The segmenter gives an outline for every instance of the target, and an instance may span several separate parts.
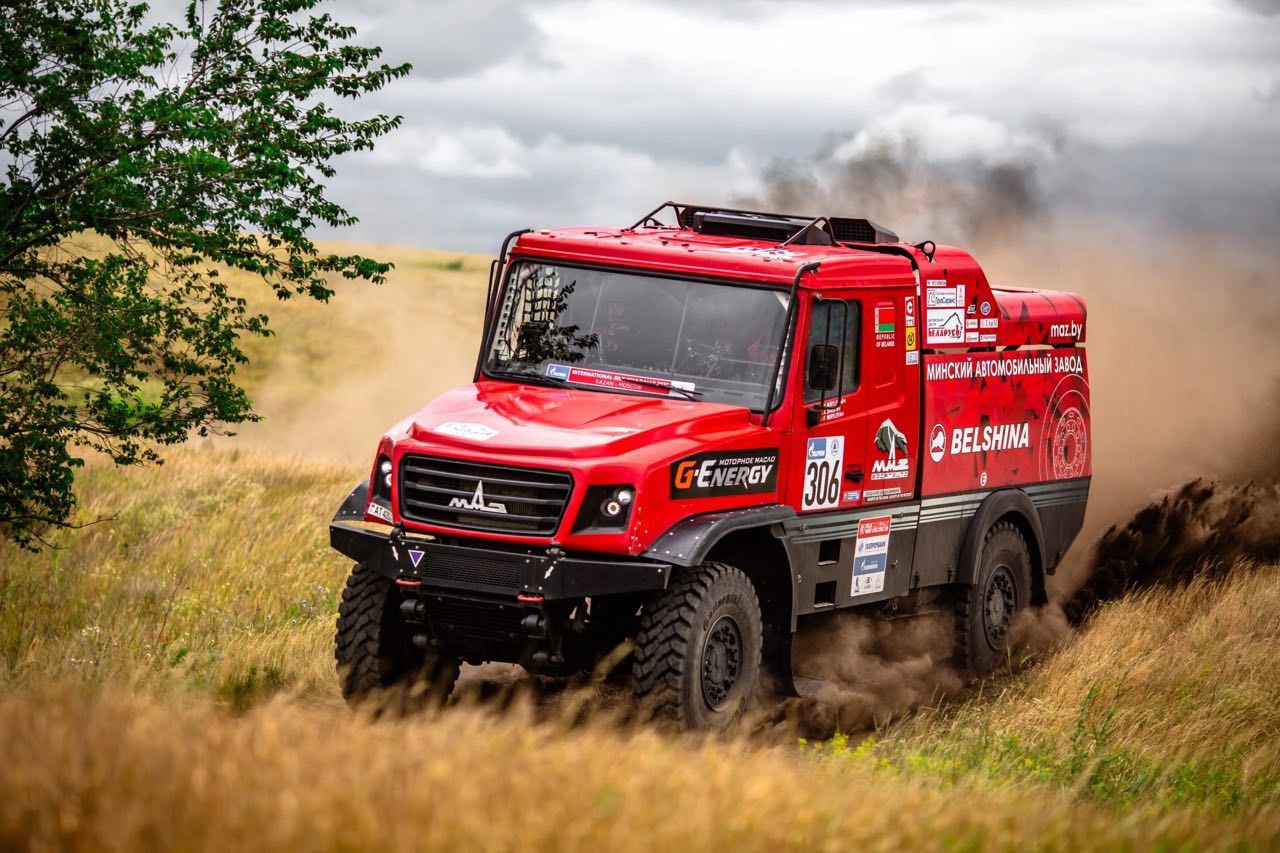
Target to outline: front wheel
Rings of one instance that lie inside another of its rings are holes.
[[[975,675],[983,675],[996,669],[1004,659],[1008,646],[1010,629],[1018,613],[1028,605],[1030,585],[1030,559],[1028,546],[1022,534],[1014,524],[1006,521],[993,525],[985,536],[973,584],[961,590],[956,607],[956,662],[962,668]]]
[[[737,568],[723,563],[706,563],[696,567],[674,569],[668,590],[642,608],[634,656],[633,674],[637,697],[658,716],[673,720],[688,729],[726,730],[740,719],[755,692],[761,663],[762,623],[757,594],[749,578]]]
[[[360,564],[356,564],[349,577],[340,603],[335,640],[335,655],[342,694],[353,707],[381,694],[383,702],[391,702],[401,710],[413,710],[432,704],[442,704],[448,697],[459,675],[459,659],[415,648],[400,612],[401,596],[393,581]]]

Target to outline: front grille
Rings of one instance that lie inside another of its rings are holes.
[[[567,472],[511,467],[408,454],[400,463],[400,507],[402,515],[408,520],[454,528],[544,536],[555,534],[572,491],[572,478]]]

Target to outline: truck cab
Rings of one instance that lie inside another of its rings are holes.
[[[340,608],[336,651],[344,693],[351,700],[411,684],[423,698],[448,693],[461,662],[512,661],[538,672],[570,675],[628,649],[636,697],[655,713],[692,728],[725,728],[741,717],[766,666],[785,691],[792,687],[791,639],[800,619],[851,607],[906,613],[925,604],[956,609],[958,663],[979,673],[1001,661],[1014,615],[1044,596],[1045,583],[1081,526],[1092,471],[1084,303],[1073,293],[992,288],[976,261],[961,249],[909,242],[869,220],[795,216],[666,203],[628,228],[580,228],[518,232],[508,237],[491,272],[483,334],[473,378],[389,429],[377,446],[369,479],[355,486],[331,523],[331,545],[356,562]]]

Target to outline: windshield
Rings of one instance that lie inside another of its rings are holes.
[[[782,338],[788,296],[785,292],[523,261],[513,266],[496,319],[496,331],[486,364],[490,375],[515,375],[535,381],[712,401],[762,409]]]

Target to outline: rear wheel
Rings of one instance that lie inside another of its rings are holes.
[[[378,574],[362,564],[356,564],[347,582],[339,608],[335,641],[335,653],[342,695],[352,707],[378,696],[388,704],[405,711],[441,703],[447,699],[458,677],[460,666],[459,659],[415,648],[400,612],[401,596],[393,581]]]
[[[762,643],[762,621],[755,588],[743,572],[724,563],[706,563],[694,568],[677,568],[665,593],[642,608],[633,671],[636,694],[658,716],[676,721],[686,728],[720,730],[730,727],[742,716],[755,691],[760,667]]]
[[[962,590],[956,605],[956,657],[958,665],[976,675],[989,673],[1000,665],[1007,652],[1010,629],[1018,613],[1028,605],[1030,586],[1030,558],[1027,543],[1018,528],[1010,522],[999,522],[991,527],[985,536],[973,584]]]

